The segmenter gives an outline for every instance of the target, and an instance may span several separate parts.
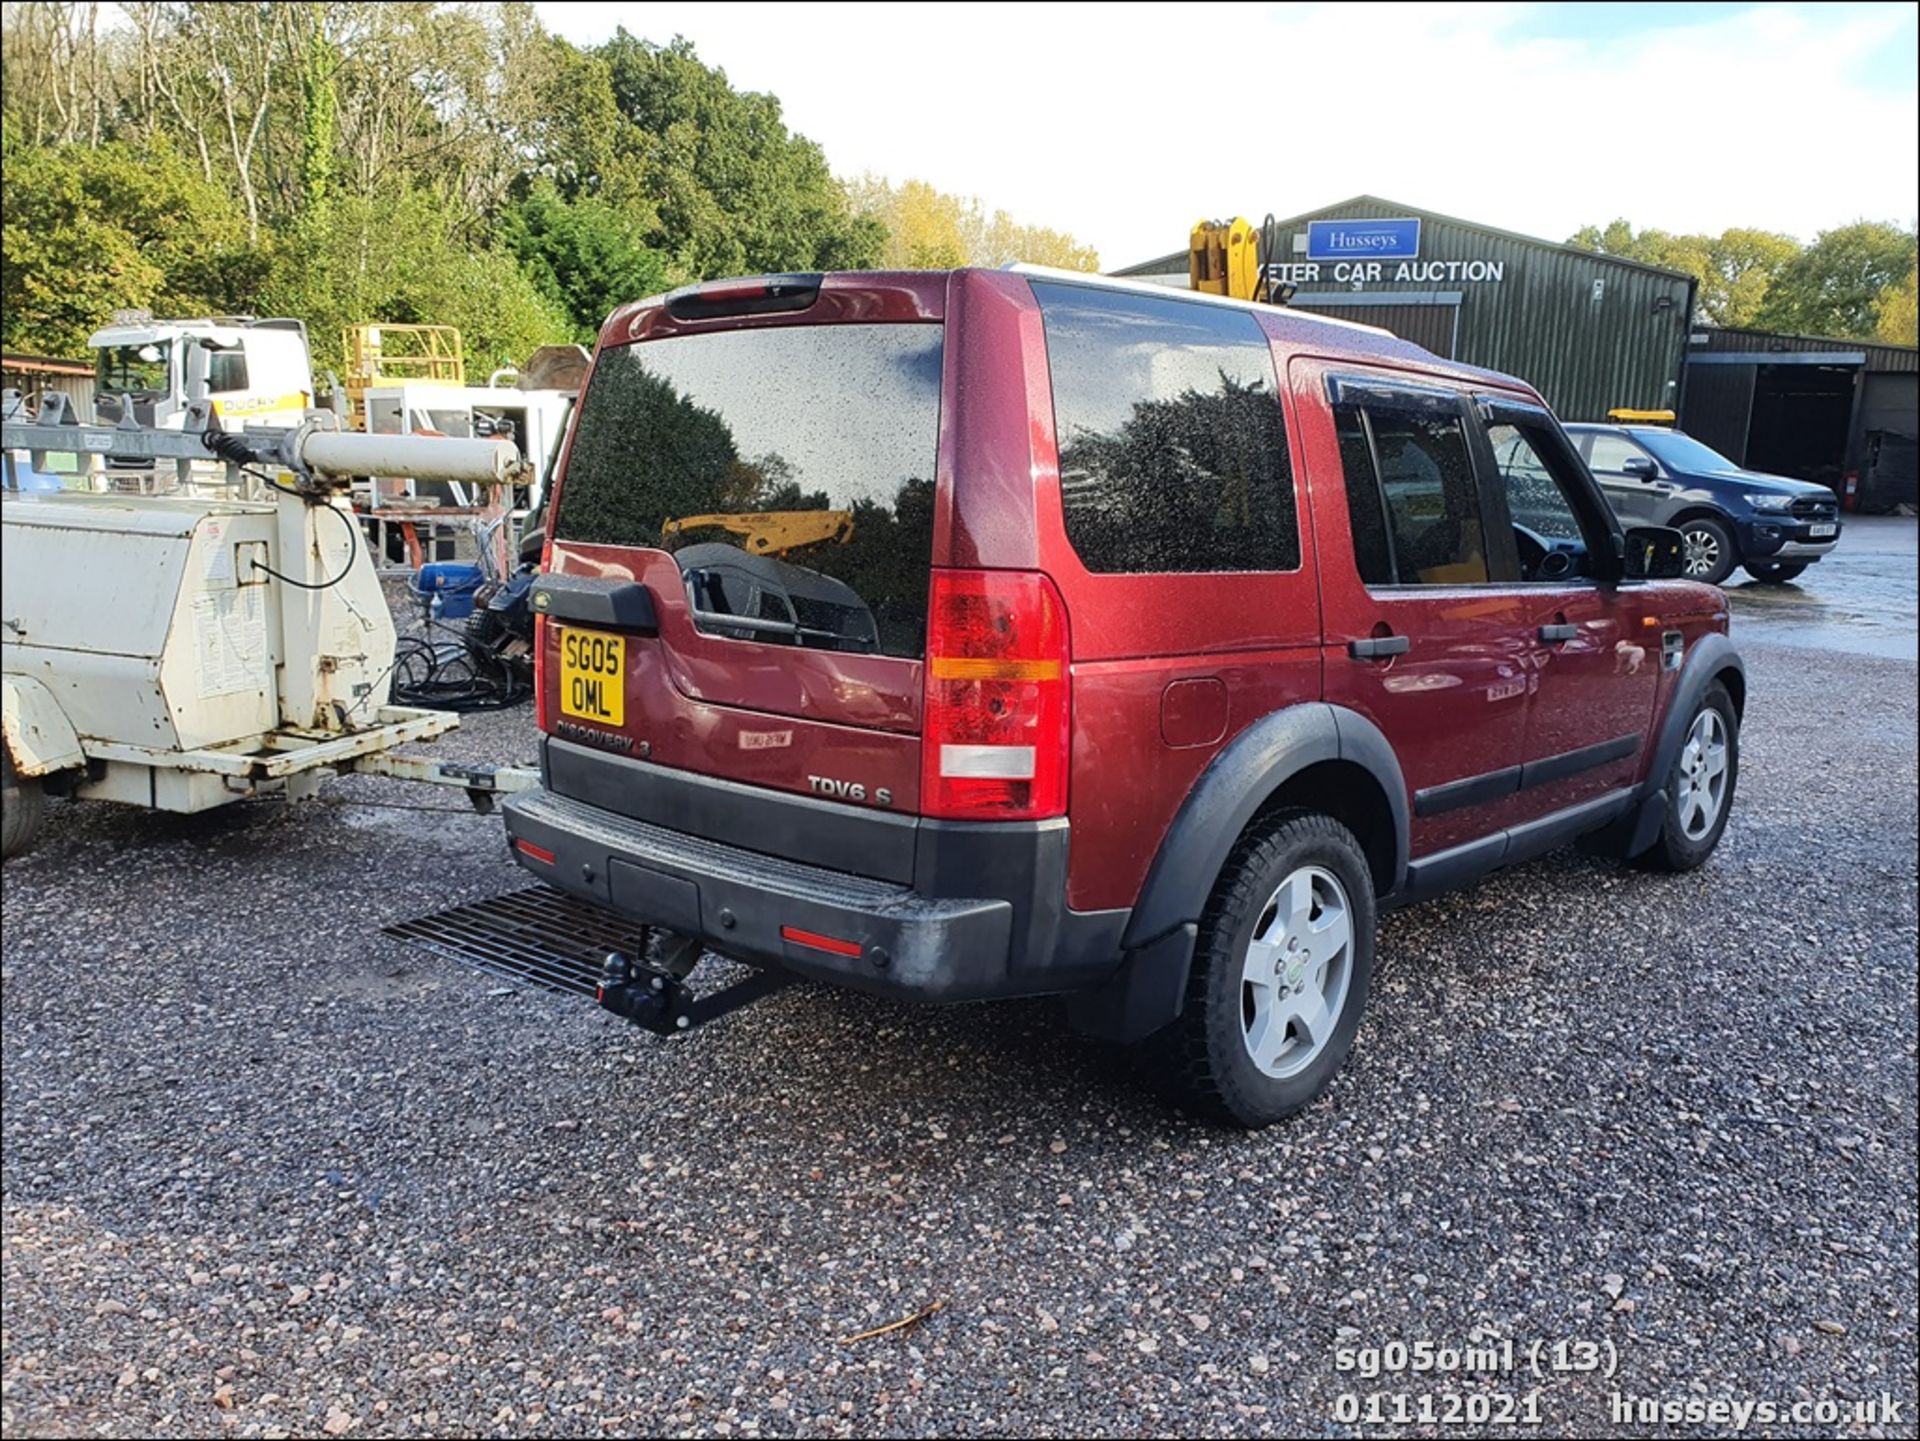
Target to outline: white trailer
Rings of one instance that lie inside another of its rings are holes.
[[[264,464],[273,499],[251,500],[58,492],[23,494],[9,488],[0,502],[0,726],[5,789],[5,855],[24,848],[39,825],[46,792],[193,813],[271,790],[307,794],[325,773],[358,769],[448,781],[476,794],[526,784],[525,773],[426,765],[389,756],[395,746],[453,729],[456,715],[388,705],[397,636],[372,561],[346,502],[347,476],[398,471],[476,484],[517,484],[525,464],[504,441],[341,434],[330,412],[311,412],[299,428],[221,435],[204,409],[180,432],[8,420],[0,444],[7,454],[55,451],[127,453],[177,463],[211,462],[236,470]]]

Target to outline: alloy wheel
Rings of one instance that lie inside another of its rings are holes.
[[[1714,574],[1721,564],[1721,547],[1718,539],[1712,532],[1702,529],[1689,529],[1683,532],[1684,562],[1687,575],[1697,577]]]
[[[1691,725],[1679,760],[1676,805],[1682,830],[1691,840],[1698,840],[1711,832],[1724,806],[1729,776],[1729,737],[1719,712],[1710,707],[1702,709]]]
[[[1258,1069],[1267,1076],[1283,1080],[1304,1071],[1327,1046],[1344,1008],[1352,975],[1353,933],[1348,897],[1338,878],[1320,866],[1304,866],[1287,875],[1262,909],[1243,958],[1241,1016],[1245,1048]]]

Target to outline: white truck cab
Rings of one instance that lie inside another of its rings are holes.
[[[98,421],[114,424],[130,412],[136,423],[179,430],[189,402],[207,398],[227,430],[253,425],[296,426],[315,395],[305,324],[295,318],[260,319],[242,316],[157,321],[147,312],[119,311],[110,325],[94,333],[89,340],[95,363],[95,410]]]

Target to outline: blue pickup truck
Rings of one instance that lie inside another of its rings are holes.
[[[1757,581],[1787,583],[1835,548],[1841,531],[1837,496],[1825,486],[1746,470],[1694,438],[1670,428],[1643,425],[1569,424],[1564,427],[1624,524],[1669,526],[1682,531],[1688,577],[1718,585],[1739,565]]]

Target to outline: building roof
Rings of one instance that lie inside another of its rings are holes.
[[[34,373],[89,377],[94,374],[93,366],[87,362],[13,353],[0,354],[0,369],[10,373]]]
[[[1867,358],[1867,370],[1879,372],[1920,372],[1920,348],[1880,340],[1793,334],[1748,327],[1719,327],[1697,322],[1691,333],[1704,339],[1705,345],[1695,343],[1689,353],[1793,352],[1810,353],[1826,352],[1864,354]]]
[[[1330,205],[1275,221],[1276,228],[1285,229],[1361,205],[1376,206],[1541,248],[1555,250],[1688,283],[1694,279],[1684,273],[1638,261],[1515,232],[1368,194],[1360,194]],[[1188,251],[1184,248],[1168,255],[1111,271],[1118,276],[1186,272]]]

